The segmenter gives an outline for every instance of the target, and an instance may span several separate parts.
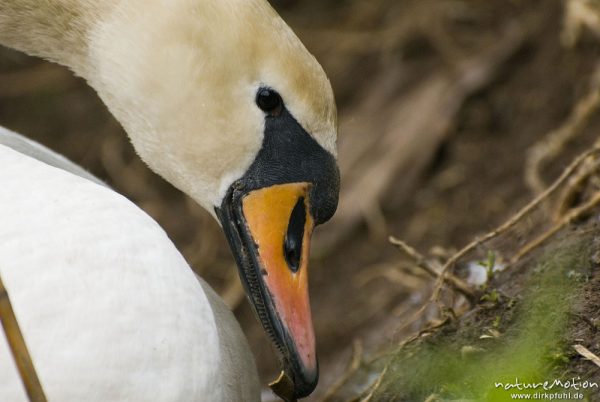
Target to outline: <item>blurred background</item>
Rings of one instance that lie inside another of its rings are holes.
[[[444,257],[479,234],[491,229],[532,198],[534,187],[525,176],[533,147],[562,125],[588,95],[598,89],[600,18],[595,0],[521,0],[271,0],[273,4],[323,66],[332,81],[340,113],[339,158],[342,175],[342,195],[338,213],[330,223],[318,229],[313,241],[310,287],[322,380],[312,400],[319,400],[342,373],[356,344],[372,353],[403,338],[434,317],[426,315],[407,326],[405,322],[429,295],[432,280],[415,271],[388,241],[388,235],[398,236],[423,252]],[[148,169],[136,155],[122,129],[87,84],[62,67],[0,48],[0,125],[23,134],[69,157],[127,196],[158,221],[185,256],[192,267],[219,292],[238,317],[250,341],[264,384],[275,378],[278,368],[274,353],[245,300],[230,251],[218,224],[204,211]],[[544,166],[541,178],[549,181],[565,166],[571,157],[594,141],[600,128],[600,119],[593,104],[584,124],[564,143],[565,155]]]

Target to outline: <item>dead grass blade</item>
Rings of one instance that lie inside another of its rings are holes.
[[[0,277],[0,318],[9,347],[14,359],[30,402],[46,402],[46,397],[33,363],[24,338],[13,310],[11,302],[7,291]]]
[[[599,367],[600,367],[600,358],[588,349],[582,345],[573,345],[573,347],[580,355],[589,360]]]

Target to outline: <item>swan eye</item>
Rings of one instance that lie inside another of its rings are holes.
[[[258,90],[256,98],[256,103],[260,109],[266,113],[271,116],[276,116],[280,114],[282,109],[283,103],[281,96],[275,91],[271,89],[267,88],[262,88]]]

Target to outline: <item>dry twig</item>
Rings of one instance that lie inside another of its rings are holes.
[[[594,147],[579,155],[568,167],[564,169],[560,176],[554,183],[518,212],[497,228],[483,236],[474,240],[446,261],[443,267],[432,294],[430,301],[434,301],[439,304],[442,287],[448,273],[462,257],[484,243],[504,233],[513,227],[559,189],[582,163],[587,158],[600,152],[600,145],[595,144]]]
[[[326,402],[330,400],[335,394],[350,378],[360,367],[363,360],[363,346],[361,340],[354,340],[353,345],[352,356],[348,366],[342,376],[331,385],[328,389],[323,397],[321,402]]]
[[[355,275],[354,279],[359,287],[363,287],[369,283],[380,278],[384,278],[391,283],[398,284],[410,291],[417,291],[423,288],[425,281],[429,278],[426,274],[420,275],[422,271],[414,272],[406,272],[397,264],[392,264],[386,263],[384,264],[376,264],[366,267],[357,274]]]
[[[30,402],[46,402],[47,400],[25,341],[14,312],[12,306],[8,293],[0,277],[0,319],[8,345],[13,357]]]
[[[568,0],[565,4],[565,13],[563,30],[561,33],[561,41],[567,46],[572,47],[577,43],[583,27],[590,29],[595,35],[600,36],[600,14],[597,2],[590,0]]]
[[[417,266],[421,268],[431,276],[436,279],[440,277],[440,271],[430,264],[427,259],[410,246],[401,240],[392,236],[388,238],[391,243],[396,246],[407,255],[414,260]],[[445,280],[454,290],[460,293],[473,303],[477,297],[477,293],[466,283],[459,278],[451,274],[448,274]]]
[[[563,218],[549,229],[530,242],[519,249],[512,260],[513,263],[518,261],[524,256],[528,254],[563,228],[575,220],[590,212],[594,208],[600,204],[600,192],[596,192],[592,198],[582,205],[569,211]]]
[[[553,220],[556,221],[560,220],[575,203],[578,198],[584,193],[587,181],[589,182],[590,177],[600,170],[600,159],[590,157],[583,163],[579,172],[569,180],[565,189],[560,196],[553,213]]]
[[[446,319],[438,322],[423,329],[416,334],[412,336],[407,338],[399,345],[399,349],[400,349],[420,338],[424,335],[431,333],[435,330],[445,325],[449,321]],[[378,377],[370,388],[369,393],[359,402],[370,402],[379,388],[388,370],[392,363],[391,359],[384,367]],[[382,357],[380,356],[371,359],[374,361]]]
[[[370,402],[372,399],[375,393],[381,384],[385,375],[386,375],[387,371],[388,370],[390,365],[389,364],[384,367],[384,368],[372,386],[370,391],[368,395],[364,398],[359,401],[362,402]]]
[[[542,178],[540,173],[547,164],[558,156],[568,142],[572,140],[575,136],[583,130],[592,115],[597,111],[600,106],[600,67],[595,73],[590,90],[585,97],[578,101],[571,114],[565,122],[557,129],[550,132],[541,140],[528,149],[527,156],[525,174],[525,181],[535,195],[541,194],[547,186]]]

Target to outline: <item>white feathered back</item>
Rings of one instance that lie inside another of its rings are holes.
[[[22,154],[4,145],[0,146],[0,271],[45,392],[50,401],[208,401],[259,400],[259,386],[253,359],[239,326],[232,315],[206,284],[199,282],[181,255],[158,224],[124,197],[103,186]],[[5,341],[0,335],[0,401],[26,400]]]

